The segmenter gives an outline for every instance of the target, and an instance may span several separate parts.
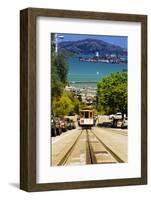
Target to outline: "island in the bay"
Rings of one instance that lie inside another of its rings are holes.
[[[127,48],[123,48],[117,45],[112,44],[107,42],[104,42],[103,40],[88,38],[86,39],[75,41],[66,41],[58,43],[59,53],[64,52],[64,51],[72,53],[78,57],[80,62],[91,62],[110,63],[119,63],[117,64],[123,63],[127,63]],[[62,39],[65,37],[61,37]]]

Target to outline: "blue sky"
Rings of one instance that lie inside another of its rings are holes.
[[[102,40],[109,43],[120,46],[127,49],[127,41],[128,37],[126,36],[113,36],[97,35],[93,35],[77,34],[66,34],[58,33],[58,36],[64,36],[64,38],[59,41],[74,41],[81,40],[89,38]]]

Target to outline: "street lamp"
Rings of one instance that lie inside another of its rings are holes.
[[[58,52],[58,41],[59,39],[62,40],[64,39],[64,36],[60,35],[59,36],[56,32],[55,37],[55,42],[56,46],[55,44],[55,49],[56,55]]]

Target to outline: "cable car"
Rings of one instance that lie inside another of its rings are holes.
[[[94,110],[86,108],[87,109],[84,109],[80,110],[80,115],[78,124],[83,128],[92,128],[90,127],[94,126],[95,122],[94,117]]]

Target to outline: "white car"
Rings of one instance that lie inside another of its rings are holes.
[[[121,112],[117,112],[117,113],[109,116],[109,119],[122,119],[122,113]],[[124,119],[126,116],[126,114],[124,114]]]
[[[117,112],[114,116],[115,119],[122,119],[122,113],[121,112]]]
[[[112,113],[110,116],[109,114],[109,119],[113,119],[114,115]]]

